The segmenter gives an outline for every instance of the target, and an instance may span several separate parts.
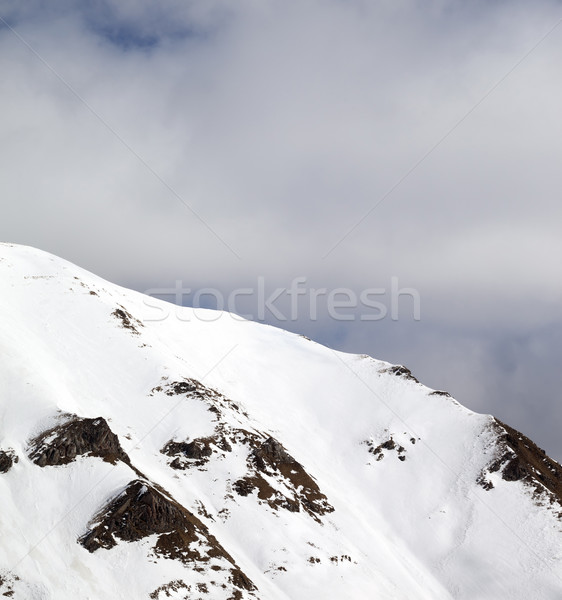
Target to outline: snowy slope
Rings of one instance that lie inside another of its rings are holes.
[[[471,412],[447,395],[422,386],[404,369],[367,357],[336,352],[299,336],[223,313],[182,308],[165,320],[155,321],[157,301],[107,282],[63,260],[31,248],[2,244],[0,253],[0,592],[18,599],[244,598],[283,599],[548,599],[562,599],[562,551],[559,521],[561,468],[520,435],[487,416]]]

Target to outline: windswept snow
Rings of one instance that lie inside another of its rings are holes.
[[[340,599],[434,600],[459,599],[559,600],[562,596],[562,553],[558,499],[538,492],[521,478],[508,481],[490,466],[498,457],[498,434],[493,417],[472,412],[444,393],[434,393],[403,370],[365,356],[340,353],[293,334],[229,314],[183,308],[165,321],[148,320],[158,302],[107,282],[63,260],[31,248],[2,244],[0,250],[0,450],[15,458],[0,476],[0,592],[19,600],[183,598]],[[167,535],[160,515],[178,510],[177,523],[202,523],[182,561],[170,550],[157,552],[158,536]],[[112,511],[115,544],[89,551],[79,541],[94,528],[102,541],[103,508]],[[130,524],[149,515],[154,522],[129,540],[118,521],[120,515]],[[119,496],[129,489],[139,492],[125,506]],[[109,432],[93,435],[94,418]],[[37,439],[45,459],[37,460]],[[45,455],[57,447],[56,460]]]

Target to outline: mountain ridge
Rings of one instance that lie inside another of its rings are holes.
[[[180,319],[146,322],[144,296],[107,282],[59,258],[28,247],[1,244],[0,249],[1,347],[0,472],[0,493],[6,507],[0,521],[0,591],[16,598],[216,598],[362,598],[376,594],[386,598],[559,598],[561,593],[560,500],[560,465],[540,452],[528,438],[492,417],[468,411],[446,393],[422,386],[404,366],[334,351],[296,335],[221,313],[183,308]]]

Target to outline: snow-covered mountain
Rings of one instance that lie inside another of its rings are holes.
[[[446,393],[425,388],[406,368],[362,356],[339,353],[291,333],[222,313],[184,308],[173,317],[158,321],[148,320],[144,295],[115,286],[63,260],[31,248],[1,244],[0,253],[0,594],[17,600],[198,599],[264,600],[345,599],[426,600],[457,599],[562,599],[562,551],[560,531],[562,468],[520,433],[488,416],[467,410]],[[151,316],[159,302],[151,298]]]

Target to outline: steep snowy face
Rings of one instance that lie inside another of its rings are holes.
[[[336,352],[298,336],[225,313],[180,308],[165,320],[153,320],[156,307],[170,306],[111,284],[54,256],[24,246],[0,245],[0,594],[23,600],[208,598],[213,599],[448,599],[558,599],[562,597],[562,556],[560,540],[562,468],[520,433],[490,417],[469,412],[446,393],[422,386],[407,369],[370,358]]]

